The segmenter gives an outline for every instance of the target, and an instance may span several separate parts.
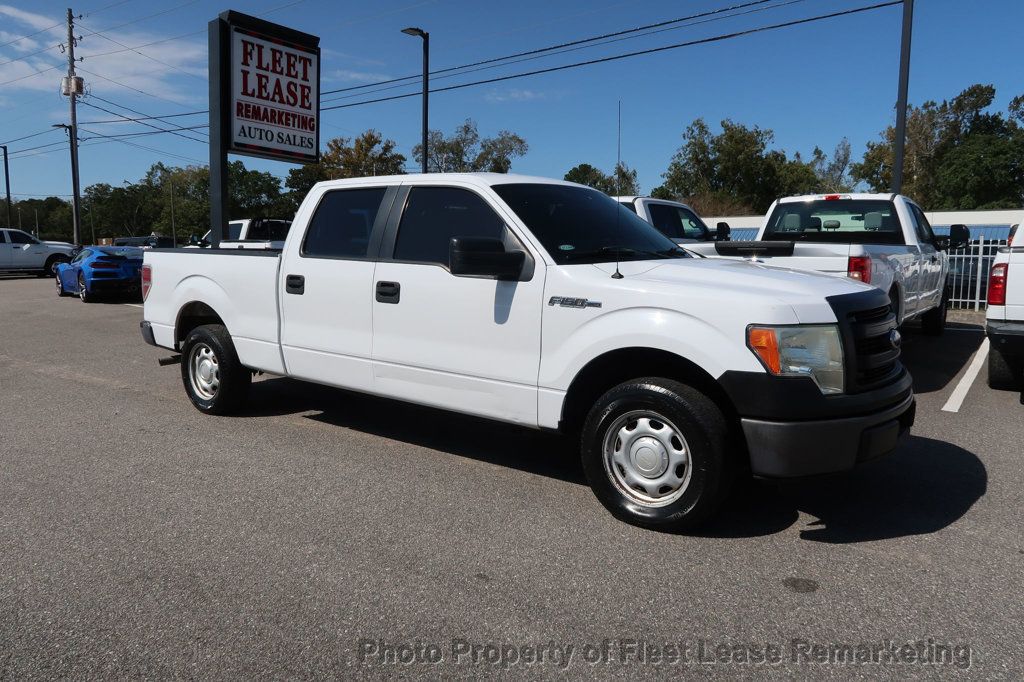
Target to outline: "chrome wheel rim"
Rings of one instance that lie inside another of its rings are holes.
[[[197,396],[204,400],[213,400],[216,396],[219,389],[219,366],[216,355],[206,343],[197,343],[189,353],[189,376],[192,389]]]
[[[603,458],[606,474],[619,491],[635,502],[652,507],[665,506],[679,499],[689,486],[692,470],[692,462],[688,445],[680,430],[662,415],[650,410],[634,410],[626,413],[615,419],[606,431],[603,447]]]
[[[87,291],[84,279],[82,275],[79,275],[78,282],[79,280],[79,295],[81,300],[85,301],[87,297]]]
[[[60,279],[59,276],[55,276],[55,280],[56,288],[58,294],[62,294],[63,292],[62,284]]]

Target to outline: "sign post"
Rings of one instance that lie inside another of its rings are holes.
[[[212,247],[228,237],[228,154],[232,153],[296,163],[317,163],[320,155],[319,116],[320,49],[318,37],[233,11],[227,11],[209,23],[210,181],[210,214]]]

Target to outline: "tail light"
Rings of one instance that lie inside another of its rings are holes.
[[[101,261],[97,260],[92,262],[91,267],[94,269],[116,269],[120,266],[116,263],[105,261]]]
[[[140,273],[141,277],[141,290],[143,301],[145,301],[150,291],[152,284],[152,272],[151,265],[144,264],[141,269]]]
[[[989,279],[988,298],[988,305],[1001,306],[1005,305],[1006,299],[1006,295],[1008,268],[1008,263],[999,263],[992,266]]]
[[[848,260],[848,277],[866,283],[871,283],[871,262],[870,257],[864,256],[851,256]]]

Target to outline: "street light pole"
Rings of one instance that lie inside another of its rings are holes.
[[[897,109],[896,118],[894,158],[892,184],[892,192],[896,194],[902,192],[906,132],[906,121],[912,29],[913,9],[914,0],[903,0],[903,15]]]
[[[6,145],[0,145],[3,150],[6,191],[7,207],[6,211],[7,215],[7,222],[6,224],[8,228],[12,227],[11,214],[12,208],[11,201],[10,184],[8,160],[8,149]]]
[[[423,44],[423,52],[422,65],[423,69],[422,84],[422,170],[424,174],[428,173],[428,144],[429,96],[429,33],[415,27],[410,27],[402,30],[404,34],[421,37]]]

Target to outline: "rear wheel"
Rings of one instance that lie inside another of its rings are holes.
[[[946,326],[949,297],[949,290],[944,288],[939,306],[928,311],[922,316],[922,328],[925,334],[934,336],[938,336],[944,333]]]
[[[78,279],[78,284],[79,288],[78,295],[83,302],[90,303],[95,301],[95,295],[88,290],[83,274],[79,272]]]
[[[1015,389],[1020,385],[1021,373],[1021,367],[1015,358],[1009,358],[997,349],[991,349],[988,356],[988,382],[990,387],[996,389]]]
[[[55,279],[57,295],[61,297],[65,296],[67,293],[65,290],[59,273],[54,276],[54,280]]]
[[[195,407],[203,413],[219,415],[232,413],[240,407],[248,393],[252,377],[250,370],[241,365],[227,329],[223,325],[213,324],[198,327],[190,332],[182,345],[182,355],[181,370],[183,383],[187,394]]]
[[[720,409],[707,397],[695,389],[679,382],[662,378],[643,378],[620,384],[603,395],[588,414],[581,436],[581,452],[584,471],[595,494],[608,510],[619,519],[638,526],[671,531],[695,527],[713,514],[727,494],[733,478],[728,442],[727,422]]]

